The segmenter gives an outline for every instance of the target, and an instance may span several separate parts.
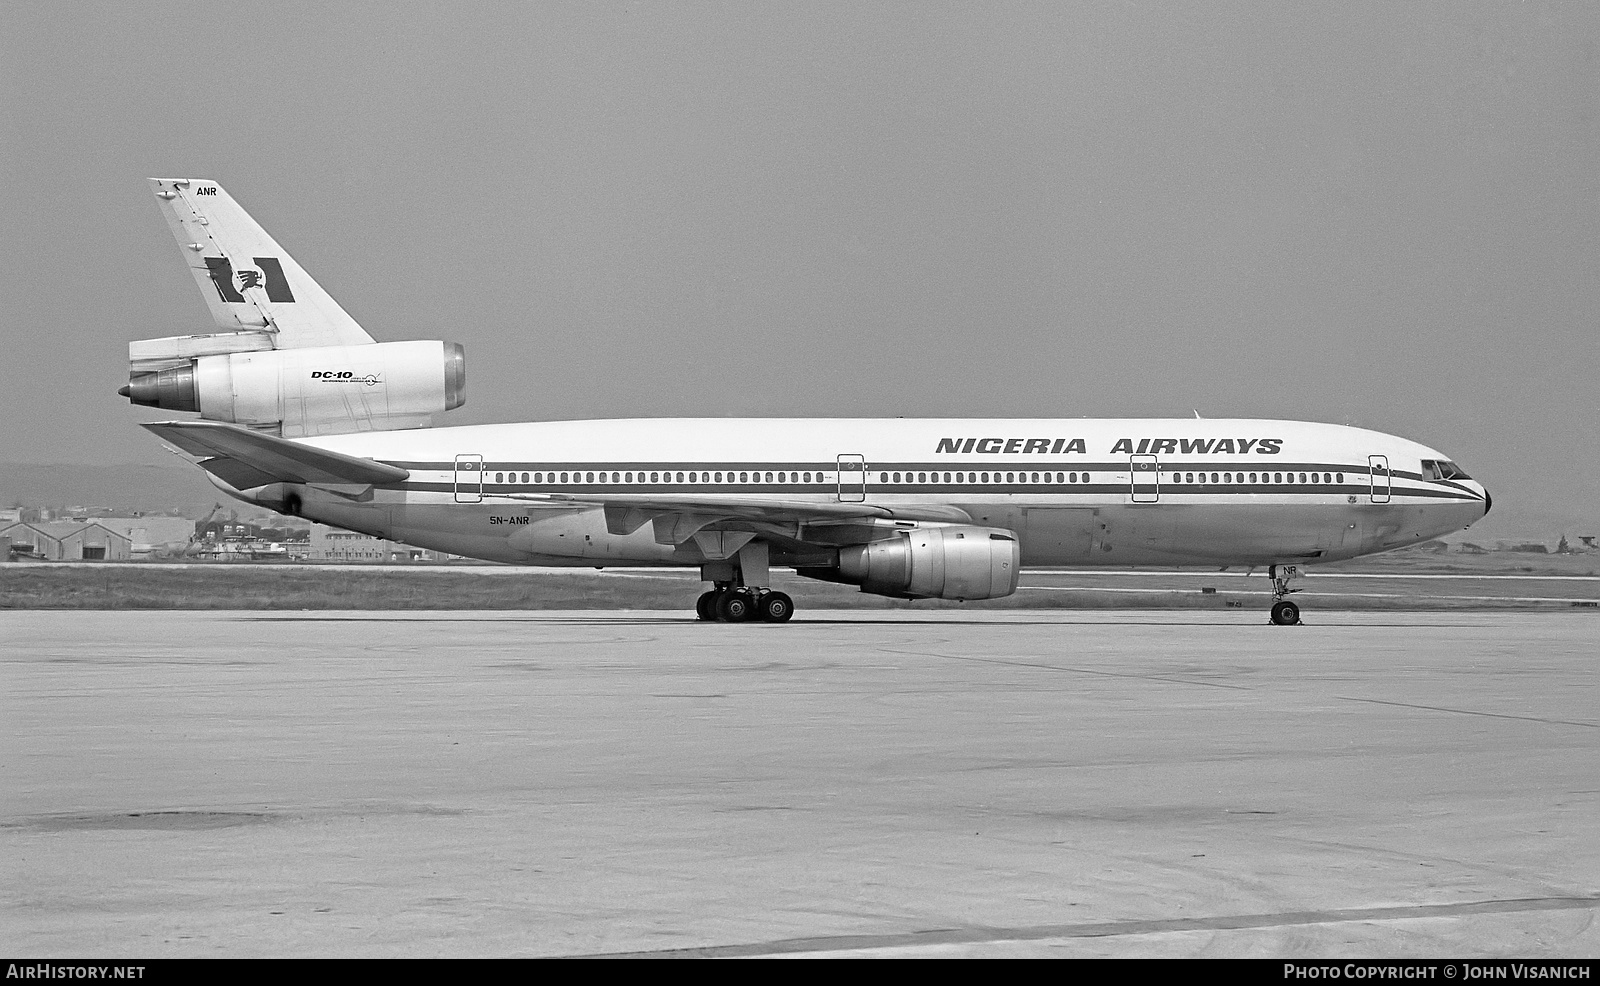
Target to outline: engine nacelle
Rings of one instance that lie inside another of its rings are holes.
[[[906,532],[894,538],[840,549],[838,569],[825,576],[831,580],[859,585],[863,591],[898,597],[969,600],[1005,597],[1016,591],[1020,572],[1020,545],[1016,534],[1007,530],[980,527],[932,525]]]
[[[198,411],[202,418],[276,430],[284,438],[421,427],[431,424],[432,415],[461,406],[465,399],[465,357],[462,345],[437,341],[414,341],[352,346],[240,352],[204,356],[151,372],[134,372],[122,393],[133,403],[178,411]]]

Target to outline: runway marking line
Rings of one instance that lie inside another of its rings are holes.
[[[1568,581],[1600,581],[1600,575],[1583,575],[1473,574],[1399,573],[1357,573],[1308,571],[1301,574],[1307,580],[1326,579],[1430,579]],[[1169,570],[1053,570],[1032,568],[1029,573],[1042,576],[1096,576],[1158,577],[1167,576],[1202,578],[1210,577],[1253,578],[1266,578],[1264,572]]]
[[[1405,920],[1485,914],[1588,909],[1600,907],[1600,896],[1581,896],[1480,901],[1460,903],[1292,912],[1266,914],[1048,925],[1008,928],[982,927],[948,928],[896,933],[839,935],[783,939],[755,943],[565,956],[575,958],[674,958],[751,957],[781,954],[903,948],[947,944],[966,944],[1128,936],[1178,932],[1240,930],[1353,922]]]
[[[1307,597],[1329,599],[1354,598],[1399,599],[1426,601],[1462,601],[1567,603],[1576,606],[1593,606],[1597,600],[1580,598],[1473,595],[1434,595],[1422,596],[1417,594],[1395,593],[1325,591],[1307,590],[1295,590]],[[1132,588],[1085,586],[1048,586],[1028,585],[1018,586],[1018,590],[1139,594],[1155,594],[1160,593],[1191,595],[1196,591],[1188,588]],[[1271,591],[1263,590],[1228,590],[1227,595],[1268,596]]]
[[[881,652],[911,657],[930,657],[958,661],[1045,670],[1094,676],[1159,681],[1170,683],[1205,686],[1230,690],[1255,691],[1254,687],[1229,684],[1163,675],[1139,674],[1106,671],[1025,661],[975,657],[967,655],[952,655],[921,651],[906,651],[889,648],[878,648]]]
[[[1340,696],[1341,700],[1440,712],[1552,724],[1572,725],[1588,728],[1600,728],[1600,723],[1525,716],[1441,707],[1368,698]]]

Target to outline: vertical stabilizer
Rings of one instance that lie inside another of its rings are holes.
[[[275,350],[372,344],[374,340],[214,180],[155,178],[148,181],[219,329],[225,332],[266,336]]]

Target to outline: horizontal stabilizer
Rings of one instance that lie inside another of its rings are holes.
[[[203,459],[200,466],[240,490],[277,482],[350,486],[367,486],[397,483],[406,480],[410,474],[405,468],[338,453],[260,433],[231,424],[204,421],[150,422],[141,426],[186,452]]]

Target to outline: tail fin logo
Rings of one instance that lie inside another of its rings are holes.
[[[205,261],[211,279],[224,303],[243,303],[247,300],[241,292],[264,287],[269,301],[275,303],[293,303],[295,299],[277,257],[258,257],[252,258],[259,269],[242,269],[234,272],[230,260],[225,257],[205,257]]]

